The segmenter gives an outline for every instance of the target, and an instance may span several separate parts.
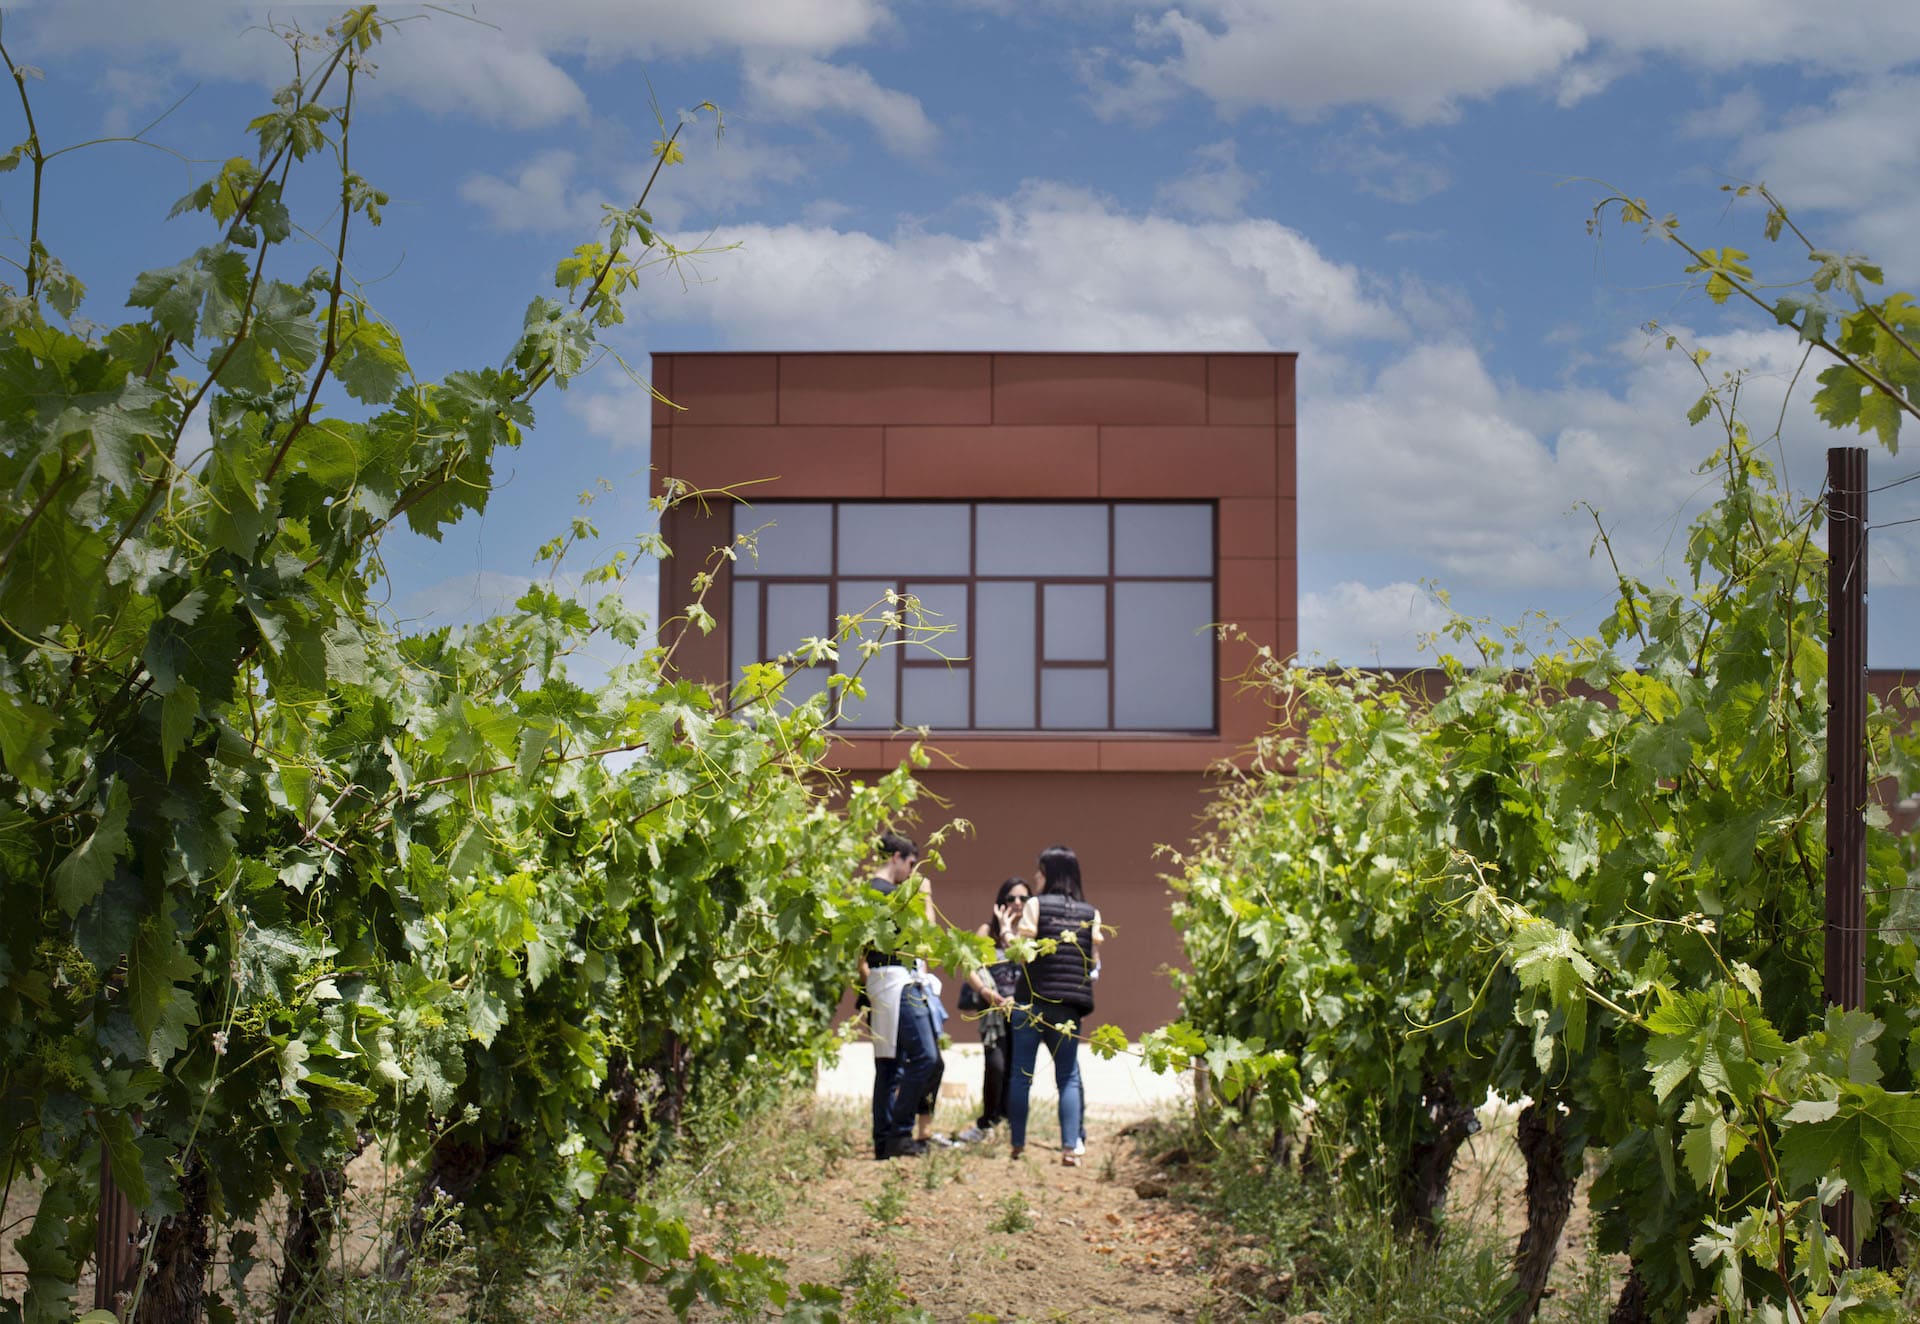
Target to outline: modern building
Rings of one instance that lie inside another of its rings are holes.
[[[758,552],[725,569],[707,599],[720,628],[682,640],[675,662],[684,672],[715,683],[831,628],[837,615],[868,613],[892,591],[914,595],[937,634],[881,652],[864,664],[865,700],[848,711],[835,761],[854,775],[896,766],[924,725],[939,754],[922,781],[946,804],[928,817],[969,819],[974,833],[949,842],[935,896],[948,918],[971,927],[984,920],[1001,879],[1031,873],[1039,849],[1062,842],[1081,854],[1089,895],[1117,931],[1104,950],[1098,1017],[1136,1032],[1170,1018],[1177,1000],[1166,971],[1178,958],[1160,846],[1184,847],[1199,826],[1211,765],[1240,753],[1273,716],[1262,693],[1236,683],[1262,645],[1285,657],[1295,651],[1297,611],[1294,356],[1283,354],[827,353],[656,353],[653,383],[676,407],[653,405],[653,474],[733,497],[678,506],[663,525],[676,556],[661,576],[662,619],[686,609],[689,577],[710,550],[751,532]],[[801,695],[825,687],[825,669],[791,683]]]

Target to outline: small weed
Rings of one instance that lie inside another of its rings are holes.
[[[1117,1162],[1114,1154],[1110,1152],[1103,1158],[1099,1171],[1099,1179],[1104,1182],[1110,1183],[1117,1180]]]
[[[1016,1191],[997,1203],[998,1215],[989,1226],[990,1231],[1011,1234],[1015,1234],[1029,1230],[1034,1226],[1031,1209],[1023,1193]]]
[[[1570,1282],[1549,1298],[1541,1317],[1552,1324],[1604,1324],[1610,1318],[1619,1286],[1619,1273],[1610,1256],[1599,1248],[1596,1237],[1588,1235]]]
[[[860,1201],[875,1225],[884,1228],[898,1223],[904,1215],[909,1205],[907,1185],[908,1178],[903,1170],[896,1164],[879,1191],[874,1196]]]
[[[842,1318],[850,1324],[931,1324],[931,1315],[914,1304],[900,1284],[897,1268],[891,1256],[862,1250],[842,1265],[841,1287],[844,1291]]]
[[[932,1149],[924,1158],[921,1165],[921,1184],[925,1190],[931,1192],[948,1183],[963,1180],[960,1165],[959,1151],[952,1149]]]

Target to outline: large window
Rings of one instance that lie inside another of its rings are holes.
[[[735,534],[751,534],[758,553],[744,550],[734,568],[731,633],[734,668],[787,652],[807,637],[829,636],[839,615],[878,615],[889,591],[914,596],[929,627],[871,657],[860,673],[867,697],[849,703],[842,725],[866,730],[921,726],[947,730],[1211,732],[1214,728],[1217,667],[1214,637],[1214,507],[1206,502],[768,502],[734,509]],[[789,688],[797,700],[826,689],[826,667],[795,676]],[[857,648],[846,646],[838,666],[845,671],[862,667]]]

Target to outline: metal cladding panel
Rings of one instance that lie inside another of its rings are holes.
[[[979,498],[1073,498],[1097,496],[1099,489],[1099,446],[1097,426],[1083,424],[962,426],[888,425],[885,430],[885,486],[888,497],[950,496],[958,491]]]
[[[785,354],[780,356],[778,422],[785,424],[985,424],[992,420],[992,359],[988,354],[843,354]]]
[[[1207,422],[1207,357],[1190,354],[1001,354],[994,360],[993,419],[994,423],[1203,424]]]

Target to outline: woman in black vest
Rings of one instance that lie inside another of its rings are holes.
[[[1022,967],[1019,997],[1012,1014],[1012,1059],[1007,1108],[1013,1159],[1023,1156],[1031,1086],[1042,1044],[1052,1056],[1059,1101],[1063,1164],[1078,1167],[1084,1102],[1077,1058],[1079,1024],[1094,1010],[1093,981],[1098,959],[1096,949],[1104,936],[1098,911],[1084,899],[1078,856],[1068,847],[1054,845],[1041,853],[1035,879],[1041,891],[1027,902],[1017,927],[1018,937],[1053,941],[1053,951],[1034,956]]]

